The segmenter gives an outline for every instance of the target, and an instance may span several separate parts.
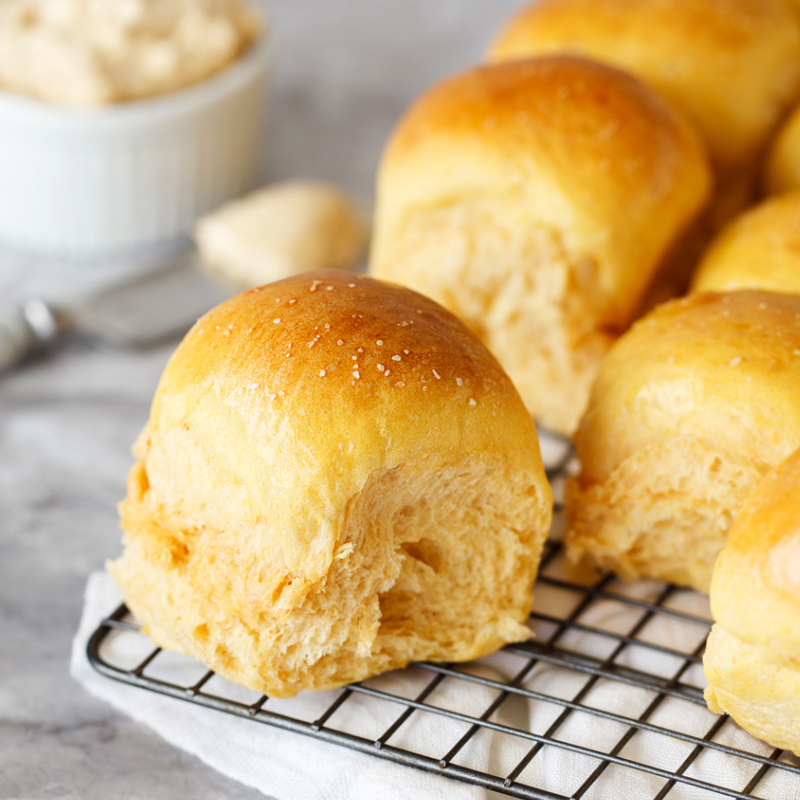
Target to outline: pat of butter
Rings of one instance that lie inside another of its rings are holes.
[[[300,181],[292,181],[274,185],[227,204],[199,221],[194,232],[202,264],[211,272],[233,286],[243,290],[312,270],[354,268],[363,254],[367,240],[367,228],[359,213],[339,190],[324,183]]]

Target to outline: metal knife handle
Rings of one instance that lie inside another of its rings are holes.
[[[21,305],[0,304],[0,373],[20,363],[38,348],[54,339],[60,330],[56,312],[40,300],[30,300]]]

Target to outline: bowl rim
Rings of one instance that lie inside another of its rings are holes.
[[[0,88],[0,122],[18,123],[67,129],[108,128],[152,121],[191,113],[235,92],[259,75],[268,71],[271,65],[271,23],[259,8],[262,26],[260,33],[244,53],[222,69],[205,79],[180,89],[149,97],[97,106],[77,106],[55,103]]]

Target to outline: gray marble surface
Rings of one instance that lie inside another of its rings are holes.
[[[77,342],[0,380],[0,798],[253,798],[263,796],[219,776],[193,758],[163,743],[157,736],[86,694],[68,675],[70,644],[80,616],[85,577],[120,550],[115,505],[122,498],[130,445],[145,420],[156,381],[174,343],[145,353],[117,353]],[[276,55],[269,133],[265,143],[264,180],[309,177],[333,180],[369,206],[377,161],[385,139],[402,109],[429,84],[476,61],[496,28],[520,2],[512,0],[274,0],[270,4]],[[62,264],[0,249],[0,299],[19,299],[37,294],[59,301],[119,277],[131,264]]]

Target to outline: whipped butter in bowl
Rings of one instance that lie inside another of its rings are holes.
[[[195,217],[252,187],[256,180],[268,64],[266,22],[248,0],[1,0],[0,5],[0,243],[58,255],[93,256],[134,249],[174,239],[190,231]]]

